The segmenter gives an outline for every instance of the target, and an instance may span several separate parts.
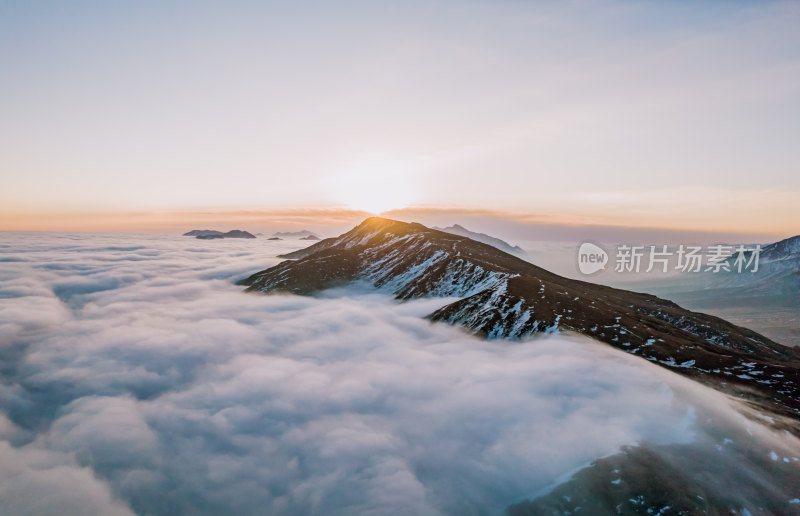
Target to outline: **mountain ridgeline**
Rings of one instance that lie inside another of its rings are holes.
[[[726,273],[707,275],[705,289],[722,289],[721,293],[748,302],[769,300],[790,307],[800,308],[800,236],[795,236],[764,246],[761,250],[758,262],[758,273],[736,274],[735,254],[728,261],[730,272]],[[744,252],[744,258],[748,263],[752,258],[752,252]]]
[[[404,301],[424,297],[457,297],[462,298],[431,313],[427,318],[465,327],[476,334],[491,338],[518,339],[538,333],[568,331],[583,334],[734,395],[792,420],[786,426],[796,431],[800,413],[800,351],[778,344],[759,334],[716,317],[687,310],[670,301],[653,296],[561,277],[482,242],[415,224],[373,217],[339,237],[322,240],[304,249],[280,256],[288,260],[241,281],[248,291],[281,292],[308,295],[356,281],[366,282]]]

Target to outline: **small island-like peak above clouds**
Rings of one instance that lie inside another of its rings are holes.
[[[246,231],[240,230],[231,230],[227,232],[223,232],[214,230],[193,230],[183,234],[183,236],[193,236],[199,239],[210,240],[214,239],[237,238],[254,239],[256,236]]]

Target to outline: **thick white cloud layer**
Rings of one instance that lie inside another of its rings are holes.
[[[508,504],[545,491],[594,458],[615,453],[622,445],[682,443],[718,438],[719,427],[745,427],[785,453],[797,444],[744,419],[723,396],[631,356],[585,339],[564,335],[522,343],[484,341],[420,317],[446,301],[428,300],[399,304],[381,295],[345,290],[320,298],[247,295],[231,281],[278,261],[273,256],[300,242],[236,241],[198,241],[190,238],[32,234],[5,234],[0,237],[0,357],[3,361],[0,394],[0,505],[11,514],[221,514],[468,514],[501,512]]]

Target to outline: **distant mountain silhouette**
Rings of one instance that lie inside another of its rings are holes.
[[[247,231],[239,230],[232,230],[224,233],[219,231],[211,230],[193,230],[183,234],[183,236],[193,236],[199,239],[203,239],[208,240],[213,239],[236,238],[246,238],[251,239],[256,237]]]
[[[466,237],[476,241],[491,245],[505,252],[522,257],[526,256],[526,252],[518,246],[513,246],[506,242],[498,238],[486,234],[471,231],[458,224],[455,224],[445,228],[435,227],[431,228],[441,231]]]
[[[306,237],[313,236],[319,239],[318,235],[310,231],[306,230],[300,230],[302,231],[284,232],[278,232],[271,235],[274,237],[278,237],[284,239],[303,239]]]

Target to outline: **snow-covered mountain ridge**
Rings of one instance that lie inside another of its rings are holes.
[[[800,353],[752,331],[713,316],[692,312],[656,296],[626,291],[561,277],[491,246],[463,237],[435,230],[416,223],[407,223],[374,217],[345,233],[284,256],[289,259],[242,281],[252,291],[310,294],[355,281],[366,282],[402,300],[424,297],[462,297],[427,316],[431,319],[462,326],[477,334],[492,338],[518,339],[541,332],[569,331],[584,334],[687,376],[768,407],[774,413],[800,420]]]

